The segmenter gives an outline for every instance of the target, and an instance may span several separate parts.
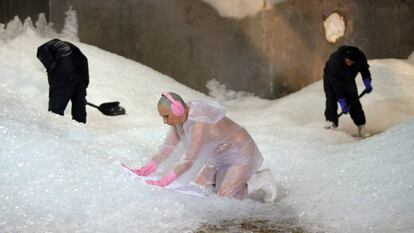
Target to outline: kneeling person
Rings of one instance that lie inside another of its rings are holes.
[[[201,171],[195,180],[199,185],[213,185],[218,195],[242,199],[260,190],[265,192],[265,201],[273,201],[276,196],[276,190],[270,170],[264,170],[257,172],[263,161],[262,155],[252,137],[244,128],[225,116],[226,110],[217,103],[212,101],[192,101],[187,104],[175,93],[163,92],[158,104],[158,110],[165,124],[171,125],[169,132],[160,149],[145,166],[134,171],[137,175],[147,176],[154,172],[157,168],[172,152],[179,142],[183,143],[185,150],[185,154],[179,163],[165,176],[159,180],[147,181],[148,184],[165,187],[192,168],[201,160],[203,165],[199,167]]]

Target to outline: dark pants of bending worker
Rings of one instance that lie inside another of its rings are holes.
[[[52,88],[51,86],[49,93],[49,111],[53,112],[60,115],[64,115],[64,111],[69,101],[71,101],[72,109],[71,108],[72,119],[82,123],[86,123],[86,94],[87,96],[86,90],[88,83],[84,80],[72,80],[69,84],[58,87]]]
[[[365,115],[358,97],[357,89],[356,86],[345,92],[345,99],[349,107],[350,105],[349,113],[355,125],[365,125],[366,121]],[[332,122],[338,127],[338,105],[337,101],[338,99],[334,92],[333,88],[324,80],[324,88],[326,100],[326,106],[324,114],[325,114],[325,119]]]

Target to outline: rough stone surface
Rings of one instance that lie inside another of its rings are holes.
[[[0,23],[7,24],[11,20],[17,15],[20,19],[23,22],[27,17],[31,18],[34,23],[38,18],[39,13],[44,13],[48,18],[49,10],[49,0],[0,0]]]
[[[64,13],[71,4],[77,12],[79,25],[79,36],[82,41],[133,59],[168,75],[190,87],[207,93],[206,82],[214,78],[232,90],[252,92],[259,96],[267,98],[276,98],[297,90],[321,78],[324,64],[330,53],[343,44],[355,45],[361,48],[370,59],[387,57],[406,58],[414,49],[414,21],[411,16],[414,11],[414,1],[402,0],[319,0],[291,0],[281,1],[273,7],[264,6],[262,11],[253,16],[240,19],[222,17],[213,7],[200,0],[107,0],[103,1],[91,0],[50,0],[50,18],[58,31],[63,27]],[[344,17],[346,27],[345,35],[332,44],[325,40],[323,21],[333,12],[337,12]]]

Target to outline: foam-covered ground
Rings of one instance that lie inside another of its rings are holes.
[[[177,92],[187,100],[212,98],[178,83],[171,78],[138,63],[83,43],[76,43],[89,59],[91,81],[88,90],[88,101],[96,104],[116,100],[128,111],[125,116],[108,117],[89,107],[87,125],[78,124],[70,119],[70,106],[64,118],[47,112],[48,88],[45,70],[35,56],[37,47],[48,39],[39,37],[29,29],[22,35],[6,42],[0,41],[0,145],[0,232],[180,232],[196,230],[202,224],[237,219],[259,219],[280,222],[293,222],[309,231],[344,232],[412,232],[414,213],[414,120],[414,66],[411,60],[386,59],[370,61],[374,91],[361,99],[367,118],[367,130],[377,134],[364,140],[350,136],[356,129],[348,115],[341,118],[338,130],[323,130],[324,95],[321,82],[317,82],[291,95],[273,101],[226,91],[214,84],[210,87],[214,98],[228,108],[228,116],[247,128],[256,141],[265,158],[264,167],[270,168],[276,177],[279,193],[278,202],[264,204],[249,200],[240,201],[212,196],[202,199],[183,195],[147,186],[128,179],[120,168],[119,161],[138,167],[149,158],[163,138],[167,130],[156,110],[156,104],[161,92],[165,90]]]

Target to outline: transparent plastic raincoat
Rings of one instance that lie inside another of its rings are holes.
[[[178,163],[173,168],[179,178],[178,182],[185,184],[196,178],[197,183],[204,185],[214,185],[218,194],[224,196],[244,196],[245,189],[247,181],[259,168],[263,160],[262,156],[253,139],[245,129],[224,115],[227,111],[217,103],[212,101],[193,101],[186,104],[189,108],[188,118],[184,123],[171,128],[158,152],[152,159],[159,164],[169,157],[178,143],[182,143],[184,147],[183,155]]]

